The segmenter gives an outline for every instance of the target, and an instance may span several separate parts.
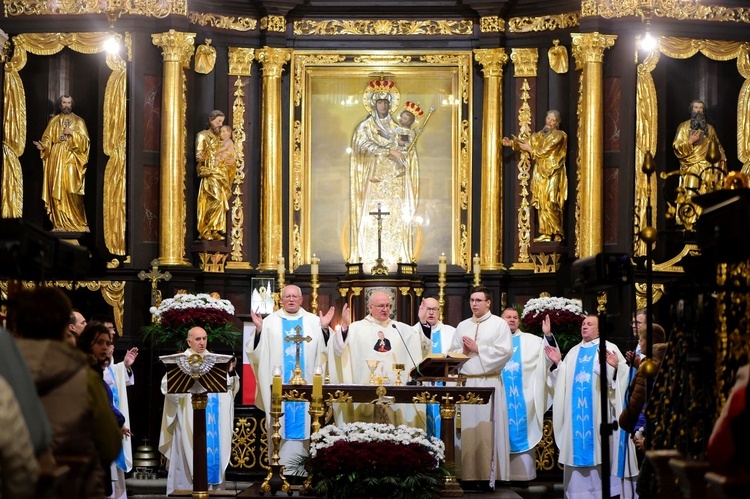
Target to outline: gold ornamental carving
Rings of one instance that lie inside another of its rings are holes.
[[[452,21],[448,20],[426,20],[422,21],[402,20],[325,20],[321,21],[301,20],[294,22],[293,27],[294,34],[298,36],[329,36],[352,35],[392,36],[435,35],[470,35],[473,31],[473,22],[469,20]]]
[[[650,5],[654,16],[684,20],[691,20],[750,23],[750,9],[741,7],[733,8],[716,5],[706,5],[699,3],[691,6],[680,0],[652,0]],[[641,15],[644,4],[644,0],[583,0],[581,17],[589,17],[598,16],[608,19]]]
[[[198,46],[195,53],[195,72],[202,74],[208,74],[213,71],[215,65],[217,53],[215,48],[210,45],[212,40],[208,38],[206,38],[203,45]]]
[[[279,32],[283,33],[286,29],[286,19],[282,16],[275,15],[265,16],[266,17],[261,18],[260,23],[260,29],[264,31]]]
[[[545,418],[543,422],[542,437],[536,449],[536,468],[539,470],[548,471],[552,471],[555,467],[557,463],[557,450],[554,438],[554,432],[552,418]]]
[[[561,262],[560,255],[556,253],[549,254],[541,253],[531,255],[534,267],[534,273],[555,273],[559,269]]]
[[[505,31],[505,20],[497,16],[485,16],[480,19],[480,31],[483,33],[501,33]]]
[[[331,65],[342,62],[346,60],[346,56],[342,55],[322,54],[295,54],[293,72],[293,81],[295,90],[294,95],[294,107],[300,107],[302,95],[305,89],[304,74],[308,66]]]
[[[242,47],[229,47],[228,55],[229,59],[229,76],[251,76],[252,63],[255,58],[255,49]]]
[[[243,260],[244,254],[243,250],[244,228],[244,211],[242,197],[242,188],[245,178],[245,159],[244,155],[246,136],[244,127],[245,119],[245,93],[243,88],[246,84],[242,76],[238,75],[234,84],[235,88],[232,118],[233,130],[232,134],[235,145],[236,169],[233,184],[233,198],[231,210],[231,229],[230,240],[231,252],[229,260],[226,264],[227,269],[252,269],[251,265]],[[249,67],[247,67],[248,74],[245,78],[249,77]],[[230,73],[232,67],[230,63]]]
[[[3,140],[4,147],[3,162],[1,214],[3,218],[23,218],[23,177],[19,158],[23,153],[26,142],[26,97],[23,82],[19,73],[26,65],[28,52],[36,55],[49,56],[58,53],[66,47],[83,54],[97,54],[106,51],[106,44],[110,37],[110,33],[41,33],[37,34],[23,34],[13,37],[14,52],[11,58],[5,65],[4,94],[5,104],[3,110],[4,133]],[[105,245],[113,255],[126,255],[125,239],[126,227],[126,149],[127,127],[126,121],[127,105],[127,79],[126,62],[117,54],[107,53],[106,64],[112,71],[105,86],[103,120],[103,149],[108,158],[104,173],[103,197],[108,200],[103,209],[103,224]],[[125,38],[129,54],[130,35],[126,34]]]
[[[202,26],[209,26],[217,28],[245,32],[255,30],[258,23],[257,19],[246,17],[236,16],[229,16],[207,13],[190,12],[188,18],[191,24]]]
[[[514,76],[518,78],[521,77],[537,77],[538,49],[534,48],[512,48],[510,58],[514,65]]]
[[[582,66],[588,63],[603,63],[604,54],[604,50],[613,46],[617,37],[616,35],[603,35],[597,32],[591,33],[572,33],[572,52],[577,64]]]
[[[568,58],[569,59],[567,48],[563,45],[559,45],[559,39],[553,39],[553,46],[548,51],[548,60],[551,68],[558,74],[564,74],[568,72],[569,66]]]
[[[513,33],[523,33],[547,31],[551,31],[579,26],[579,12],[570,12],[567,13],[537,17],[524,17],[510,18],[508,21],[508,32]]]
[[[640,309],[645,308],[649,298],[647,294],[647,287],[646,283],[635,283],[636,301],[636,309]],[[656,303],[661,298],[665,291],[664,284],[654,283],[652,287],[651,303]]]
[[[497,48],[495,49],[474,49],[474,55],[475,59],[482,67],[482,71],[485,78],[494,77],[502,77],[503,71],[503,65],[507,63],[508,59],[508,55],[503,48]]]
[[[57,2],[45,0],[4,0],[5,17],[25,15],[72,15],[95,14],[106,14],[108,3],[97,0],[64,0]],[[164,1],[160,0],[119,0],[118,2],[121,14],[135,15],[158,18],[162,18],[172,15],[179,15],[186,16],[188,12],[187,0]]]
[[[224,253],[216,253],[200,252],[199,254],[200,262],[199,267],[203,272],[218,273],[223,273],[225,269],[225,266],[228,254]]]
[[[532,169],[531,156],[528,151],[520,150],[517,166],[520,194],[521,198],[517,212],[518,216],[517,222],[519,246],[519,263],[525,264],[530,262],[529,250],[531,239],[531,205],[529,201],[530,195],[530,182]],[[519,138],[526,141],[531,133],[531,109],[529,105],[530,95],[530,86],[527,79],[524,79],[521,85],[521,99],[522,103],[518,111]]]
[[[230,459],[230,467],[241,469],[254,469],[259,461],[260,451],[260,443],[256,437],[259,422],[256,418],[250,417],[240,417],[235,418]]]
[[[190,33],[178,32],[172,29],[167,32],[156,34],[152,34],[152,40],[153,44],[161,48],[164,62],[180,62],[181,64],[187,59],[189,60],[194,51],[195,33]]]

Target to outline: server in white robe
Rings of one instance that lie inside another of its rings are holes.
[[[193,411],[190,394],[167,394],[167,379],[166,374],[162,380],[161,389],[165,399],[159,445],[159,450],[168,459],[167,496],[177,490],[193,490]],[[209,393],[206,410],[207,474],[209,489],[223,489],[224,483],[225,471],[229,463],[233,430],[234,399],[241,385],[232,362],[229,366],[227,378],[228,391],[220,393]],[[187,341],[189,348],[183,353],[187,356],[195,354],[202,356],[206,354],[207,338],[206,331],[199,327],[194,327],[189,331]]]
[[[429,343],[429,339],[409,325],[390,319],[391,300],[387,292],[377,291],[370,296],[368,303],[368,314],[364,319],[351,323],[349,306],[343,305],[341,331],[331,335],[329,348],[336,357],[337,366],[329,370],[331,383],[356,384],[369,385],[373,376],[387,384],[394,384],[397,379],[397,373],[394,369],[394,364],[403,364],[405,371],[399,374],[403,384],[409,371],[417,366],[423,357],[422,353]],[[412,405],[396,404],[395,413],[389,410],[375,414],[374,404],[356,404],[353,413],[345,407],[340,408],[337,417],[345,422],[360,421],[372,422],[387,417],[390,422],[396,424],[408,424],[425,428],[424,414]],[[381,337],[388,340],[386,349],[381,348]],[[368,362],[373,365],[377,364],[371,372]]]
[[[548,317],[543,325],[544,338],[519,330],[519,315],[516,309],[509,307],[504,310],[501,316],[507,322],[512,334],[513,354],[502,372],[505,391],[508,420],[508,433],[510,448],[510,481],[529,481],[536,478],[536,453],[535,448],[542,438],[544,415],[552,403],[551,369],[553,363],[546,354],[544,348],[551,345],[559,351],[557,344],[550,331]]]
[[[463,353],[470,358],[460,369],[460,374],[466,378],[466,386],[495,387],[494,399],[491,404],[461,405],[460,460],[460,479],[467,481],[489,481],[489,486],[494,487],[496,480],[509,481],[509,444],[507,432],[507,416],[504,390],[501,371],[512,356],[511,332],[505,320],[491,313],[491,293],[488,288],[480,286],[472,289],[470,304],[473,316],[459,323],[449,351]]]
[[[550,347],[544,349],[557,366],[552,375],[555,380],[555,390],[553,400],[553,423],[555,440],[560,452],[558,461],[564,465],[564,483],[565,497],[571,499],[585,499],[602,496],[601,465],[602,461],[600,428],[601,420],[599,351],[600,343],[597,316],[587,316],[582,325],[582,342],[572,348],[562,361]],[[606,342],[608,405],[606,413],[611,421],[621,414],[628,377],[628,367],[624,357],[616,345]],[[614,464],[618,453],[617,444],[621,438],[617,430],[610,439],[610,464]],[[619,479],[613,475],[610,479],[610,496],[618,495],[621,489]],[[631,458],[635,460],[635,453],[631,452]]]
[[[316,368],[324,369],[326,360],[326,344],[329,333],[328,327],[335,311],[332,306],[326,315],[321,312],[319,317],[302,309],[303,298],[300,288],[294,285],[287,285],[281,291],[282,308],[262,319],[259,315],[252,313],[252,318],[256,331],[245,346],[246,353],[251,362],[257,380],[256,389],[256,405],[266,412],[266,420],[269,432],[272,422],[269,412],[271,408],[271,390],[274,369],[279,369],[284,383],[290,383],[296,363],[296,343],[290,339],[298,335],[310,339],[300,342],[300,356],[299,360],[302,376],[308,384],[312,384]],[[304,402],[284,402],[282,408],[284,415],[280,418],[282,439],[279,450],[280,456],[280,463],[290,470],[290,465],[299,461],[300,457],[306,455],[309,448],[310,427],[309,404]],[[273,452],[272,443],[269,438],[268,447],[269,457]]]

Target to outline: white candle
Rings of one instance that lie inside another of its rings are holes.
[[[474,258],[473,259],[473,273],[476,275],[480,275],[481,271],[481,263],[480,258],[478,254],[475,254]]]
[[[277,268],[278,274],[282,275],[283,274],[285,273],[285,260],[283,256],[279,256],[277,262]]]
[[[445,253],[442,253],[439,258],[439,273],[444,275],[447,271],[447,259]]]
[[[314,253],[311,260],[311,275],[318,275],[319,271],[319,264],[320,260]]]

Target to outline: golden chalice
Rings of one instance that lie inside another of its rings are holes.
[[[379,365],[380,364],[380,360],[366,360],[367,365],[371,373],[370,378],[369,384],[372,385],[377,385],[378,381],[375,375],[375,371]]]
[[[392,367],[393,369],[396,373],[396,379],[394,384],[395,386],[399,386],[403,385],[402,381],[401,380],[401,372],[405,370],[405,365],[402,363],[394,363]]]

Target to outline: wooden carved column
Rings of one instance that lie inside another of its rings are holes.
[[[604,50],[613,46],[616,39],[616,35],[603,35],[597,32],[592,33],[572,33],[572,52],[575,59],[577,68],[582,70],[579,91],[579,181],[576,199],[577,209],[576,242],[577,256],[583,258],[599,254],[603,249],[603,124],[603,58]]]
[[[503,270],[502,256],[503,222],[502,206],[503,178],[502,155],[502,86],[503,66],[509,58],[502,47],[492,49],[478,49],[474,51],[476,61],[481,64],[484,77],[482,145],[482,177],[481,206],[480,260],[482,270]]]
[[[153,44],[162,48],[163,64],[163,78],[160,164],[160,223],[159,246],[159,264],[168,266],[191,265],[185,257],[185,240],[186,234],[185,189],[186,167],[185,163],[186,131],[186,84],[183,69],[189,66],[189,60],[194,50],[195,33],[187,33],[171,31],[152,35]]]
[[[281,94],[281,76],[284,64],[291,59],[291,49],[265,47],[256,53],[256,57],[262,66],[262,88],[261,159],[260,238],[260,250],[258,270],[273,270],[277,268],[277,258],[282,255],[282,185]]]

